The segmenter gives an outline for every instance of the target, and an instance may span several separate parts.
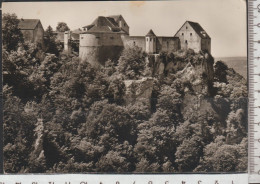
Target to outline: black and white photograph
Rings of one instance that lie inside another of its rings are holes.
[[[152,173],[246,173],[248,169],[248,131],[247,32],[247,6],[245,0],[177,0],[175,1],[110,1],[68,2],[3,2],[2,7],[2,59],[3,93],[3,166],[5,174],[44,173],[121,173],[125,174]]]

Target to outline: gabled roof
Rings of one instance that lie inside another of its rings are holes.
[[[208,34],[206,32],[201,26],[200,24],[195,22],[189,21],[187,21],[190,25],[201,38],[210,38]]]
[[[110,17],[98,16],[92,23],[92,24],[82,27],[89,29],[85,32],[120,32],[124,33],[124,31],[120,28],[118,24],[114,18]]]
[[[145,35],[148,36],[156,36],[151,28],[150,31]]]
[[[118,27],[119,26],[118,22],[116,22],[114,18],[110,17],[106,17],[114,26]]]
[[[35,29],[37,25],[40,21],[39,19],[20,19],[18,26],[21,30],[31,30]]]
[[[116,21],[118,21],[121,16],[122,18],[122,15],[110,15],[112,16],[107,16],[111,18],[112,18]]]
[[[120,15],[111,15],[106,18],[114,19],[114,20],[118,27],[118,22],[121,17],[124,21],[123,15],[122,17],[121,13]],[[127,23],[126,22],[125,20],[125,24],[129,27]]]
[[[177,34],[186,23],[188,23],[201,38],[209,38],[210,40],[210,37],[206,32],[201,26],[199,23],[190,21],[186,21],[180,28],[176,33],[174,36],[175,38]]]

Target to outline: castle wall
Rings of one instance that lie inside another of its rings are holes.
[[[201,42],[201,50],[207,50],[210,54],[211,52],[211,40],[209,39],[202,39]]]
[[[185,50],[189,49],[193,49],[195,52],[199,52],[201,49],[201,38],[199,36],[190,25],[189,25],[187,21],[178,32],[177,31],[176,37],[179,37],[180,41],[180,43],[181,49]]]
[[[85,61],[89,62],[93,67],[99,67],[100,65],[104,65],[107,60],[109,59],[113,60],[117,60],[119,57],[124,47],[123,42],[121,38],[121,34],[115,33],[88,33],[84,34],[80,34],[79,54],[79,58],[80,56],[82,62]]]
[[[180,49],[180,43],[179,38],[175,37],[157,37],[157,41],[156,44],[157,46],[156,51],[157,53],[162,52],[171,52],[176,51]]]
[[[38,43],[43,44],[44,30],[41,24],[39,22],[34,30],[33,37],[33,39],[34,43]]]
[[[145,45],[146,47],[145,38],[144,36],[123,36],[122,38],[124,45],[124,47],[130,47],[137,46],[141,48],[142,48],[143,51],[145,51]]]

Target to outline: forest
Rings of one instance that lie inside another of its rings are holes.
[[[160,74],[154,72],[155,60],[137,47],[125,48],[117,62],[108,60],[105,65],[97,69],[86,62],[81,62],[76,51],[70,54],[63,52],[62,44],[56,41],[53,30],[50,26],[45,30],[44,47],[24,41],[18,26],[18,21],[16,14],[4,14],[5,26],[3,30],[3,46],[2,53],[3,79],[4,169],[4,173],[91,173],[95,172],[118,173],[169,173],[192,172],[200,173],[207,172],[247,172],[247,81],[234,70],[221,61],[217,61],[207,52],[196,53],[192,50],[164,53],[159,53],[159,61],[166,65],[172,63],[172,68]],[[151,98],[137,98],[129,103],[125,97],[126,91],[137,89],[127,89],[124,80],[138,80],[149,77],[153,79]]]

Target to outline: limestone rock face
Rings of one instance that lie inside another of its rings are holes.
[[[183,70],[177,72],[176,74],[176,78],[178,78],[182,80],[182,81],[186,81],[191,84],[193,92],[198,95],[209,96],[210,96],[210,91],[214,76],[213,62],[214,61],[206,57],[197,58],[199,59],[192,62],[189,62]]]
[[[153,78],[151,77],[145,77],[139,80],[125,80],[124,82],[126,87],[126,91],[125,98],[126,104],[129,104],[138,100],[139,99],[147,99],[147,102],[150,102],[151,97],[153,88]]]

